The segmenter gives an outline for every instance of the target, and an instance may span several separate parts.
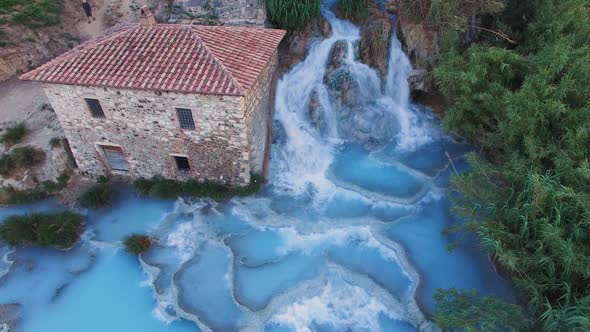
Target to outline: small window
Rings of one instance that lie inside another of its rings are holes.
[[[100,103],[97,99],[90,99],[86,98],[85,100],[88,107],[90,111],[92,116],[96,118],[105,118],[105,114],[104,113]]]
[[[191,168],[190,167],[189,161],[187,157],[178,156],[174,156],[175,161],[178,171],[183,172],[190,172]]]
[[[106,158],[112,170],[116,171],[129,172],[129,166],[121,147],[114,146],[102,145],[102,148]]]
[[[191,109],[177,108],[176,110],[180,125],[181,129],[195,129],[195,126]]]

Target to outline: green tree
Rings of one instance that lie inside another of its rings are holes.
[[[441,90],[453,103],[442,121],[446,129],[457,130],[482,147],[481,153],[468,155],[472,169],[469,173],[454,177],[451,184],[461,193],[456,198],[456,209],[467,221],[460,229],[475,230],[493,259],[504,268],[528,302],[528,308],[534,319],[534,330],[559,331],[590,331],[590,245],[590,120],[590,18],[588,2],[583,0],[537,0],[519,47],[485,42],[462,49],[456,36],[448,38],[441,63],[432,73]],[[522,21],[514,20],[515,16],[504,13],[501,17],[513,19],[506,26],[515,23],[514,30],[522,29]]]

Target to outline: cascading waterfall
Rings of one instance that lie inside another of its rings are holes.
[[[333,13],[324,8],[323,13],[332,26],[332,34],[329,38],[313,43],[305,60],[296,66],[280,80],[277,88],[276,107],[276,119],[284,134],[284,145],[277,146],[273,151],[273,184],[300,193],[304,192],[311,183],[317,188],[330,188],[330,184],[326,182],[324,176],[332,161],[332,148],[342,140],[355,141],[361,144],[374,142],[379,148],[396,139],[398,150],[411,150],[432,140],[437,131],[437,127],[427,126],[424,122],[419,121],[410,104],[410,90],[407,78],[412,68],[409,60],[395,34],[392,34],[388,70],[384,87],[377,72],[357,59],[356,52],[360,38],[359,28],[349,22],[336,18]],[[346,46],[343,68],[356,93],[355,110],[338,110],[328,91],[332,88],[325,82],[326,68],[332,50],[337,42],[344,42]],[[314,92],[317,96],[322,124],[314,126],[310,119],[310,100]]]
[[[435,311],[432,296],[437,288],[457,287],[509,297],[508,287],[496,275],[490,263],[474,243],[459,246],[453,254],[447,252],[448,241],[440,232],[454,221],[446,194],[450,173],[448,156],[453,159],[453,171],[467,169],[462,156],[471,147],[457,144],[441,133],[435,119],[426,111],[411,103],[407,76],[412,67],[396,36],[392,36],[388,71],[383,83],[377,72],[357,59],[360,29],[324,8],[323,13],[333,27],[331,37],[313,42],[305,59],[282,77],[277,86],[274,138],[271,162],[270,185],[259,195],[222,202],[178,199],[175,203],[142,199],[130,194],[109,210],[92,214],[83,243],[70,252],[48,253],[33,249],[10,250],[0,246],[0,313],[3,303],[20,303],[23,307],[22,331],[92,332],[141,330],[146,332],[243,331],[435,331],[439,329],[426,318]],[[158,243],[139,260],[147,280],[137,273],[138,263],[116,249],[118,241],[127,234],[147,231]]]

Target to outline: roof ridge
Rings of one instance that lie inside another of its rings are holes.
[[[28,80],[33,78],[26,78],[29,76],[33,76],[57,63],[67,61],[76,56],[94,49],[99,46],[107,42],[111,41],[136,29],[140,25],[131,25],[123,23],[124,24],[118,24],[104,31],[104,33],[95,38],[86,41],[73,48],[65,53],[60,55],[53,59],[43,64],[38,67],[23,74],[19,78],[22,80]],[[120,26],[121,30],[119,31],[115,29]]]
[[[198,31],[189,25],[184,26],[191,30],[191,31],[199,42],[203,45],[207,52],[218,64],[223,72],[229,77],[232,82],[237,88],[239,93],[245,94],[244,88],[237,80],[231,72],[225,65],[216,55],[203,39],[199,36]]]

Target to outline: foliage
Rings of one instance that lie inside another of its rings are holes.
[[[182,196],[207,197],[218,199],[227,199],[236,196],[245,196],[253,194],[259,190],[262,181],[260,176],[253,174],[251,176],[251,182],[248,186],[242,187],[230,187],[219,183],[205,182],[202,183],[194,180],[188,181],[178,181],[156,177],[149,179],[139,179],[133,182],[133,185],[140,194],[157,198],[162,198],[166,199],[175,198]]]
[[[521,308],[517,305],[506,303],[494,297],[481,297],[476,290],[466,291],[458,291],[454,289],[446,290],[438,289],[434,297],[437,303],[437,310],[434,319],[439,327],[446,331],[456,328],[463,329],[467,331],[521,331],[528,328],[528,321]]]
[[[60,212],[55,214],[38,213],[22,216],[9,216],[4,222],[0,224],[0,238],[13,246],[25,246],[30,245],[48,247],[63,249],[72,247],[78,241],[82,228],[82,216],[72,212]]]
[[[422,23],[440,28],[443,27],[455,30],[464,30],[470,17],[475,14],[498,13],[504,8],[504,1],[500,0],[395,0],[392,7],[388,9],[397,13],[403,17],[409,18]]]
[[[65,173],[61,173],[56,179],[56,181],[52,181],[48,180],[43,182],[43,187],[46,192],[50,194],[60,191],[67,186],[68,180],[69,182],[70,176]]]
[[[86,190],[82,194],[79,198],[79,202],[82,206],[90,208],[101,208],[110,205],[116,196],[116,191],[112,184],[107,182],[108,183],[98,183]]]
[[[59,23],[64,9],[64,0],[29,0],[25,1],[19,0],[0,0],[0,18],[4,19],[7,18],[13,23],[23,25],[30,28],[36,28],[55,25]]]
[[[321,13],[322,0],[266,0],[266,5],[269,15],[270,21],[280,27],[290,31],[302,29],[306,24],[315,18],[319,17]]]
[[[516,29],[523,29],[522,44],[513,50],[501,45],[488,46],[482,43],[462,50],[456,38],[452,38],[439,66],[434,71],[434,76],[442,92],[455,102],[443,119],[445,128],[459,130],[468,138],[482,147],[482,155],[468,155],[472,170],[467,174],[453,177],[452,184],[459,192],[456,208],[468,220],[463,228],[475,230],[487,250],[511,277],[528,302],[528,308],[535,320],[534,330],[559,331],[585,331],[590,330],[590,190],[590,23],[587,0],[537,0],[526,30],[518,19]]]
[[[125,238],[124,243],[126,250],[131,253],[138,255],[143,253],[150,249],[152,244],[152,240],[149,236],[140,234],[134,234]]]
[[[8,146],[11,146],[21,142],[27,134],[27,130],[26,126],[24,122],[21,122],[12,127],[8,127],[5,131],[0,138],[0,142],[1,142]]]
[[[36,165],[44,159],[45,155],[43,151],[27,146],[13,149],[8,153],[0,155],[0,175],[7,176],[13,172],[19,169]]]
[[[20,205],[24,205],[33,203],[41,200],[46,198],[46,193],[42,191],[34,190],[18,190],[11,187],[0,188],[0,204]]]
[[[368,0],[339,0],[338,7],[338,11],[341,16],[356,21],[362,20],[368,16],[370,12]]]
[[[57,137],[54,137],[50,139],[49,143],[52,148],[56,148],[61,146],[61,139]]]
[[[24,205],[33,203],[45,199],[50,195],[60,191],[66,186],[70,178],[70,176],[65,173],[63,173],[54,181],[47,180],[42,182],[43,190],[34,189],[24,190],[18,190],[10,186],[0,188],[0,204],[19,205]]]

